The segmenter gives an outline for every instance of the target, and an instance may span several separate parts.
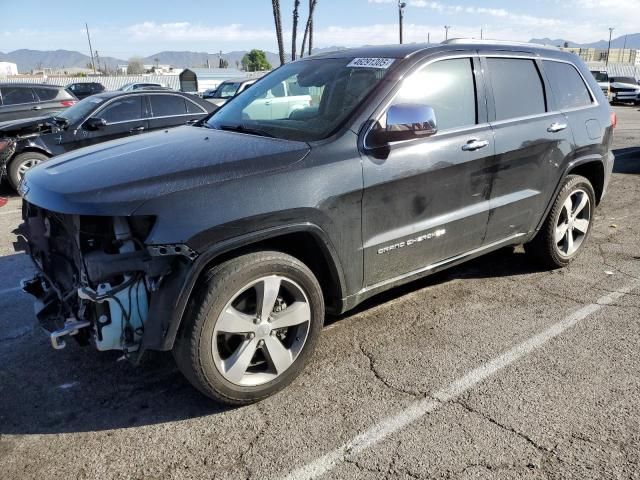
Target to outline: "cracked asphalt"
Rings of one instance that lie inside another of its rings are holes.
[[[19,224],[19,200],[14,197],[0,211],[0,477],[4,479],[278,479],[314,461],[420,402],[485,364],[610,293],[637,283],[636,289],[596,308],[582,320],[456,396],[437,403],[433,409],[361,449],[350,450],[321,477],[327,479],[516,479],[640,479],[640,186],[640,109],[616,106],[619,117],[615,143],[617,161],[607,197],[596,212],[595,226],[583,254],[568,268],[551,272],[537,268],[520,249],[505,249],[370,300],[354,312],[328,320],[315,356],[297,382],[279,394],[253,406],[229,409],[206,400],[179,375],[169,354],[152,354],[140,368],[118,361],[118,354],[97,352],[71,343],[65,350],[55,352],[34,322],[30,299],[14,287],[31,269],[26,256],[13,254],[14,228]]]

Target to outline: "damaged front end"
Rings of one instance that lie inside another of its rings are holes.
[[[145,241],[154,226],[155,218],[151,216],[112,217],[61,214],[44,209],[23,201],[23,223],[18,231],[25,240],[24,246],[37,267],[37,274],[31,279],[23,281],[23,289],[36,298],[35,310],[39,323],[49,334],[53,348],[64,348],[66,337],[72,336],[81,344],[93,343],[98,350],[122,350],[127,358],[135,359],[143,350],[151,302],[162,295],[161,287],[165,278],[175,271],[184,271],[185,265],[197,258],[197,253],[183,245],[146,245]]]
[[[7,172],[6,170],[8,162],[15,152],[17,144],[17,139],[9,137],[2,137],[2,134],[0,134],[0,184]]]

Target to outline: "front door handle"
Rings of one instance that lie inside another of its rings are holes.
[[[466,144],[462,146],[462,150],[465,151],[473,151],[481,149],[486,147],[489,145],[489,141],[484,140],[470,139]]]
[[[547,130],[550,133],[556,133],[564,130],[567,128],[567,124],[562,124],[557,122],[550,125]]]
[[[35,106],[30,109],[32,110],[40,110],[43,108],[40,106]]]
[[[135,133],[144,131],[145,129],[145,127],[143,126],[138,126],[138,127],[131,128],[129,132],[131,133]]]

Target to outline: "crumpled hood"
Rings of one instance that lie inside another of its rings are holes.
[[[145,202],[180,191],[211,185],[244,176],[259,175],[285,168],[303,159],[309,151],[309,144],[191,126],[185,126],[107,142],[61,155],[28,171],[20,189],[21,195],[29,202],[49,210],[70,214],[123,216],[130,215]]]
[[[20,134],[38,133],[42,131],[43,129],[50,130],[51,126],[46,122],[52,117],[48,116],[41,116],[37,117],[33,117],[2,122],[0,122],[0,137],[7,136],[12,136]]]

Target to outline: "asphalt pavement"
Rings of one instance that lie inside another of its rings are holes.
[[[0,211],[0,479],[284,479],[288,478],[369,479],[485,478],[490,479],[640,479],[640,109],[616,106],[619,122],[615,142],[617,161],[608,194],[596,213],[595,225],[585,250],[570,267],[552,272],[539,269],[519,248],[508,248],[377,297],[345,316],[328,319],[315,356],[299,379],[278,395],[248,407],[230,408],[215,404],[194,390],[178,372],[169,353],[151,354],[139,368],[118,360],[116,353],[102,353],[70,343],[68,348],[56,352],[34,322],[31,299],[17,288],[18,281],[29,274],[31,266],[25,255],[13,253],[14,230],[20,221],[19,200],[14,197]]]

